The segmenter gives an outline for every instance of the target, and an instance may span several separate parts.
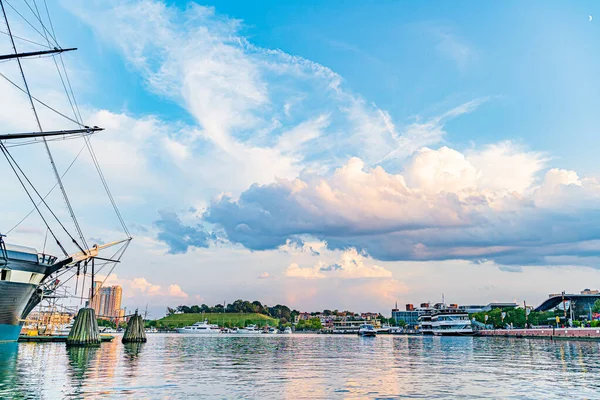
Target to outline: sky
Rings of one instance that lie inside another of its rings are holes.
[[[227,2],[48,0],[53,29],[60,45],[79,49],[62,56],[85,123],[106,128],[91,139],[111,191],[134,238],[129,249],[105,283],[123,285],[125,307],[150,308],[152,317],[162,317],[167,306],[231,302],[239,298],[284,305],[301,310],[342,309],[388,313],[395,304],[447,301],[454,303],[485,304],[496,300],[539,304],[550,292],[577,292],[600,282],[600,168],[597,162],[600,95],[599,3],[592,1],[419,2],[231,1]],[[50,143],[75,212],[90,243],[104,243],[124,238],[89,157],[81,154],[81,140]],[[14,176],[4,178],[2,233],[9,232],[7,241],[59,252],[35,213],[13,228],[32,208]],[[23,65],[33,95],[67,114],[71,109],[52,58],[26,59]],[[0,78],[0,125],[8,132],[36,130],[26,96]],[[11,151],[43,194],[51,190],[55,182],[42,145],[11,147]],[[38,42],[45,39],[16,13],[37,22],[25,3],[6,8],[14,36]],[[71,123],[47,110],[39,111],[45,129],[73,128]],[[59,216],[70,221],[58,189],[47,197]],[[4,62],[0,72],[15,82],[20,82],[16,63]],[[17,46],[24,51],[36,49],[36,45],[18,38]],[[6,35],[0,35],[0,51],[11,52]]]

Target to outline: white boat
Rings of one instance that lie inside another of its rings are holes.
[[[52,331],[52,335],[59,336],[68,336],[73,326],[74,322],[75,321],[71,321],[70,323],[62,325],[56,328]]]
[[[117,333],[117,330],[113,328],[109,327],[104,327],[99,329],[99,333],[106,334],[113,333]]]
[[[239,334],[261,334],[262,332],[258,329],[256,325],[250,325],[244,328],[239,328],[236,333]]]
[[[291,327],[286,327],[284,331],[283,330],[283,334],[292,334],[293,332]]]
[[[278,334],[279,332],[277,328],[271,327],[270,327],[267,332],[269,334]]]
[[[207,319],[203,322],[197,322],[191,326],[187,326],[183,328],[178,328],[177,331],[178,333],[197,334],[216,334],[221,332],[218,326],[213,324],[208,324]]]
[[[377,331],[372,324],[361,324],[359,328],[358,335],[360,336],[369,337],[373,337],[377,335]]]
[[[441,309],[434,312],[431,316],[431,323],[433,334],[440,336],[467,336],[474,335],[475,333],[472,328],[472,324],[467,313],[461,310],[455,309]]]

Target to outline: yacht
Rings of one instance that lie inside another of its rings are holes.
[[[467,313],[461,310],[453,308],[443,308],[435,311],[431,316],[431,322],[433,334],[441,336],[465,336],[474,335],[471,322]]]
[[[283,334],[292,334],[293,332],[291,327],[286,327],[284,331],[283,330]]]
[[[267,331],[268,334],[277,334],[279,333],[278,329],[273,327],[269,327]]]
[[[377,331],[372,324],[364,324],[360,325],[358,333],[359,336],[369,337],[373,337],[377,335]]]
[[[207,320],[203,322],[197,322],[191,326],[187,326],[183,328],[178,328],[177,331],[178,333],[201,334],[213,334],[220,333],[220,329],[217,325],[209,324]]]
[[[256,325],[250,325],[244,328],[239,328],[237,331],[238,334],[258,334],[262,333],[257,327]]]

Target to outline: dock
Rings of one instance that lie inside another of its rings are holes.
[[[600,328],[556,328],[550,327],[548,328],[522,329],[507,329],[485,330],[481,330],[477,333],[481,336],[513,337],[516,338],[532,338],[555,339],[589,340],[600,340]]]
[[[20,335],[18,341],[19,342],[33,342],[42,343],[59,342],[66,343],[68,335],[34,335],[30,336],[26,335]],[[100,338],[102,342],[110,342],[116,337],[111,335],[102,335],[101,333]]]

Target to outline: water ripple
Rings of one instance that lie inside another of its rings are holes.
[[[119,397],[152,398],[346,398],[406,399],[417,398],[504,398],[509,399],[598,398],[600,383],[596,378],[600,370],[600,343],[499,338],[381,336],[376,338],[360,338],[355,336],[299,335],[268,335],[252,337],[228,336],[197,336],[152,334],[146,344],[105,343],[99,348],[82,348],[68,349],[61,343],[35,344],[0,344],[0,398],[112,398]]]

